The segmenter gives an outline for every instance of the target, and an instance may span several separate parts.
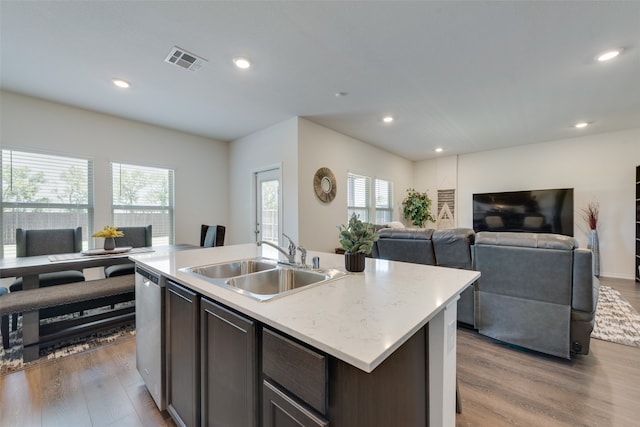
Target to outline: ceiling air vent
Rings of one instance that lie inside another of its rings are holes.
[[[207,61],[207,60],[199,57],[179,47],[175,46],[167,56],[164,61],[170,63],[190,71],[196,71],[200,69]]]

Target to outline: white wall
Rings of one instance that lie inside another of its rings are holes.
[[[394,183],[394,220],[402,219],[400,204],[408,187],[430,192],[435,203],[437,189],[452,183],[451,170],[457,170],[457,222],[460,227],[472,227],[472,193],[570,187],[575,189],[575,235],[582,247],[586,247],[587,229],[582,220],[580,210],[593,200],[599,201],[601,206],[600,228],[601,272],[603,276],[633,278],[635,246],[635,166],[640,165],[640,128],[603,134],[438,159],[414,163],[306,120],[293,118],[228,144],[210,139],[7,92],[0,91],[0,143],[2,147],[81,156],[93,159],[95,168],[96,224],[110,223],[110,200],[109,163],[113,161],[174,169],[176,173],[176,201],[175,222],[176,242],[197,244],[199,240],[199,224],[227,224],[226,244],[250,242],[256,240],[253,232],[255,207],[252,198],[253,174],[263,168],[276,165],[282,166],[283,230],[311,250],[332,251],[337,245],[337,225],[346,222],[346,176],[349,171],[389,180]],[[312,182],[316,169],[329,166],[336,176],[338,187],[336,199],[330,204],[322,204],[314,195]]]
[[[553,188],[574,188],[574,234],[582,248],[587,245],[588,228],[582,218],[580,211],[592,201],[600,202],[600,224],[598,228],[601,256],[601,276],[633,279],[635,264],[635,167],[640,164],[640,128],[629,130],[483,152],[458,156],[458,225],[462,227],[472,227],[472,194],[486,192],[527,190]],[[431,163],[420,163],[420,168],[428,167]]]
[[[454,212],[454,226],[457,226],[458,214],[458,200],[457,181],[458,175],[457,171],[458,163],[458,156],[446,156],[433,159],[416,162],[414,164],[414,170],[413,179],[415,190],[422,192],[427,192],[432,201],[432,206],[431,213],[437,220],[438,216],[438,190],[443,190],[456,189],[456,200]],[[432,223],[426,223],[425,227],[437,228],[436,224]]]
[[[32,150],[54,154],[81,156],[92,159],[94,165],[95,224],[111,224],[110,203],[111,188],[110,177],[110,162],[119,162],[175,169],[175,243],[199,244],[200,224],[225,224],[229,223],[228,198],[228,143],[89,111],[8,92],[0,92],[0,144],[5,148]],[[89,235],[92,230],[82,230]]]
[[[227,235],[226,244],[234,244],[255,242],[255,221],[254,176],[255,172],[274,166],[280,166],[282,175],[281,192],[283,203],[283,223],[279,229],[297,241],[298,235],[298,173],[297,118],[292,118],[250,135],[232,142],[230,148],[230,194],[229,203],[231,215]]]
[[[339,246],[337,225],[347,223],[347,197],[346,184],[348,171],[391,181],[394,187],[394,220],[398,220],[402,217],[400,205],[407,188],[412,186],[413,172],[413,162],[339,133],[305,119],[299,119],[298,133],[299,137],[299,203],[300,243],[310,250],[332,252]],[[328,167],[334,173],[337,183],[337,191],[335,199],[329,203],[324,203],[318,200],[313,189],[313,179],[316,172],[320,167]]]

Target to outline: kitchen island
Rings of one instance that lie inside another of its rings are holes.
[[[199,324],[185,325],[185,333],[197,329],[195,364],[201,364],[202,370],[194,373],[194,378],[202,380],[201,413],[191,414],[196,423],[208,416],[208,382],[215,382],[214,367],[207,363],[207,349],[220,349],[207,343],[218,327],[207,322],[210,314],[228,324],[239,318],[246,326],[234,326],[239,330],[252,333],[243,346],[250,366],[256,366],[257,374],[247,379],[248,387],[257,389],[251,401],[257,401],[255,414],[248,418],[247,425],[277,425],[283,414],[295,416],[295,411],[304,411],[313,421],[310,425],[389,425],[388,420],[400,420],[402,425],[454,426],[455,420],[456,302],[460,294],[480,276],[477,272],[367,258],[365,273],[353,273],[264,303],[182,272],[183,268],[258,257],[278,258],[280,253],[270,247],[247,244],[171,253],[160,256],[142,254],[132,257],[137,265],[160,275],[168,283],[167,315],[181,321],[200,320]],[[322,268],[344,269],[344,256],[309,251],[309,258],[319,256]],[[315,400],[316,389],[295,379],[309,366],[312,373],[318,365],[320,397]],[[188,297],[198,308],[199,316],[175,318],[180,303]],[[167,353],[185,346],[171,346],[171,330],[176,339],[178,326],[167,323]],[[171,369],[169,369],[168,406],[172,415],[171,402]],[[291,364],[286,374],[287,361],[296,361],[299,355],[301,365]],[[177,366],[171,364],[172,354],[167,354],[168,366]],[[271,363],[280,357],[284,358],[282,363]],[[227,353],[235,347],[229,345]]]

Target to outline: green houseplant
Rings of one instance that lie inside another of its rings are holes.
[[[426,221],[435,222],[435,220],[430,211],[432,203],[431,199],[426,192],[424,193],[419,192],[412,188],[408,188],[406,197],[402,203],[404,217],[409,220],[410,220],[413,225],[418,227],[422,227]]]
[[[378,240],[378,235],[374,228],[374,224],[362,222],[357,214],[353,213],[350,218],[347,226],[343,225],[338,226],[340,243],[345,252],[345,267],[348,271],[357,272],[364,271],[365,263],[365,256],[371,253],[374,242]]]

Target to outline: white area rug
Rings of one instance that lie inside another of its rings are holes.
[[[618,291],[607,286],[600,285],[598,304],[596,310],[596,317],[594,329],[590,337],[594,338],[635,347],[640,347],[640,315],[622,296]]]

